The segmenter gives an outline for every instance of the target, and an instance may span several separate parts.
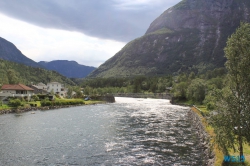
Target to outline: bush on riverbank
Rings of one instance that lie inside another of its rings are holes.
[[[11,106],[16,107],[18,107],[22,105],[22,104],[21,100],[17,99],[11,99],[8,104]]]
[[[54,101],[44,100],[41,101],[41,105],[42,107],[47,106],[55,106],[70,105],[74,105],[85,104],[85,102],[83,100],[79,99],[78,100],[76,99],[74,100],[58,100]]]

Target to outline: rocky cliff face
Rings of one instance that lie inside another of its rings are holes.
[[[57,71],[59,73],[69,78],[83,78],[85,77],[94,70],[96,69],[95,67],[85,66],[86,65],[81,65],[74,61],[62,60],[57,60],[49,62],[42,61],[38,63],[46,68],[46,69],[51,70]]]
[[[17,49],[15,45],[4,39],[0,37],[0,57],[1,59],[10,61],[19,63],[30,66],[35,67],[43,67],[39,65],[39,64],[23,55],[20,50]]]
[[[250,0],[184,0],[167,10],[155,20],[151,24],[144,36],[134,40],[129,43],[119,52],[107,61],[96,70],[90,74],[90,77],[112,77],[119,76],[146,75],[153,75],[176,74],[174,73],[189,71],[202,72],[206,70],[224,66],[225,59],[223,50],[226,45],[227,38],[233,33],[240,24],[241,21],[246,22],[250,22]]]

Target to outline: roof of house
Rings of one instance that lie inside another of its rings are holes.
[[[44,88],[48,88],[44,86],[32,85],[30,87],[35,89],[42,90],[47,90]]]
[[[31,88],[22,84],[16,84],[14,85],[6,84],[2,86],[1,90],[21,90],[32,91],[35,90]]]
[[[50,84],[62,84],[58,82],[49,82],[51,83],[47,83]]]
[[[36,85],[37,86],[47,86],[43,83],[41,82]]]

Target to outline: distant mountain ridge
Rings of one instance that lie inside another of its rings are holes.
[[[5,60],[0,59],[0,72],[1,76],[0,83],[0,87],[4,84],[14,84],[21,83],[27,85],[29,85],[33,83],[36,84],[41,82],[46,84],[54,81],[59,82],[66,85],[74,86],[77,84],[70,79],[62,75],[55,71],[50,71],[43,68],[41,68],[33,67]]]
[[[250,22],[250,0],[182,0],[181,2],[167,10],[152,22],[145,35],[130,42],[120,51],[108,60],[89,75],[89,77],[128,77],[138,75],[156,75],[177,74],[183,72],[188,72],[192,71],[200,73],[210,69],[224,66],[225,61],[224,52],[223,50],[226,45],[227,38],[233,33],[240,24],[241,21],[246,22]]]
[[[49,70],[53,70],[58,72],[63,75],[69,78],[83,78],[85,77],[94,70],[97,68],[93,67],[92,67],[79,64],[78,63],[74,61],[62,60],[57,60],[49,62],[41,61],[37,63],[43,66],[47,69]]]
[[[85,66],[86,65],[81,65],[74,61],[61,60],[57,60],[49,62],[42,61],[38,63],[28,58],[24,55],[22,53],[14,44],[10,42],[5,39],[0,37],[0,59],[1,59],[22,64],[33,67],[43,68],[49,70],[53,70],[69,78],[83,78],[85,77],[94,70],[96,69],[95,67]]]
[[[17,49],[17,47],[12,43],[0,37],[0,59],[6,60],[14,62],[23,64],[29,66],[35,67],[39,67],[41,68],[43,67],[36,62],[28,58],[24,55],[23,55],[21,51]]]

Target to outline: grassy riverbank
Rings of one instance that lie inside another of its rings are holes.
[[[210,140],[213,147],[212,147],[215,154],[215,166],[222,166],[223,160],[224,160],[224,156],[223,152],[219,149],[218,145],[214,142],[213,138],[215,135],[214,130],[212,126],[208,124],[207,117],[208,116],[210,111],[207,110],[206,106],[202,105],[195,105],[195,107],[194,108],[193,102],[187,101],[180,101],[176,103],[173,104],[188,106],[192,108],[190,109],[195,112],[201,119],[204,127],[207,133],[211,136],[211,140]],[[245,144],[243,148],[243,150],[245,158],[245,166],[250,166],[250,145]],[[239,152],[234,152],[232,149],[229,153],[233,156],[239,156]],[[229,166],[233,165],[231,166],[242,165],[240,164],[235,163],[235,164],[226,165]]]
[[[24,102],[22,102],[22,106],[15,107],[4,104],[0,105],[0,114],[6,113],[6,110],[24,110],[26,109],[30,110],[34,109],[36,110],[40,108],[51,106],[61,106],[65,105],[66,106],[83,105],[90,105],[106,103],[106,101],[96,100],[91,100],[85,101],[82,99],[57,99],[54,101],[47,101],[46,105],[42,105],[44,104],[43,101]],[[12,112],[14,111],[10,111]]]
[[[213,149],[215,154],[215,166],[221,166],[223,162],[224,158],[224,156],[223,152],[219,149],[217,144],[215,143],[214,142],[213,138],[215,135],[214,130],[212,126],[208,125],[207,118],[206,120],[205,114],[206,116],[209,112],[206,108],[205,106],[201,105],[197,106],[195,106],[199,109],[197,109],[194,107],[191,107],[192,111],[193,111],[199,115],[202,121],[203,125],[205,128],[206,132],[210,135],[212,139],[210,140],[213,145]],[[248,144],[244,145],[244,155],[246,160],[245,161],[245,166],[250,166],[250,145],[246,145]],[[239,152],[234,152],[232,149],[230,152],[230,155],[235,156],[239,156]],[[229,164],[233,166],[240,165],[242,164],[240,164]]]
[[[1,105],[0,106],[0,111],[3,110],[7,109],[11,109],[13,108],[8,105],[4,104],[3,104]]]
[[[198,110],[194,107],[191,107],[192,111],[193,111],[197,114],[198,114],[202,121],[202,123],[206,131],[211,137],[211,139],[214,135],[213,128],[210,126],[208,124],[206,118],[201,114],[203,114],[207,111],[202,112]],[[222,161],[223,163],[224,156],[222,152],[223,151],[220,151],[217,145],[213,143],[213,139],[209,140],[211,141],[211,144],[213,144],[213,150],[215,154],[215,166],[221,166]]]

